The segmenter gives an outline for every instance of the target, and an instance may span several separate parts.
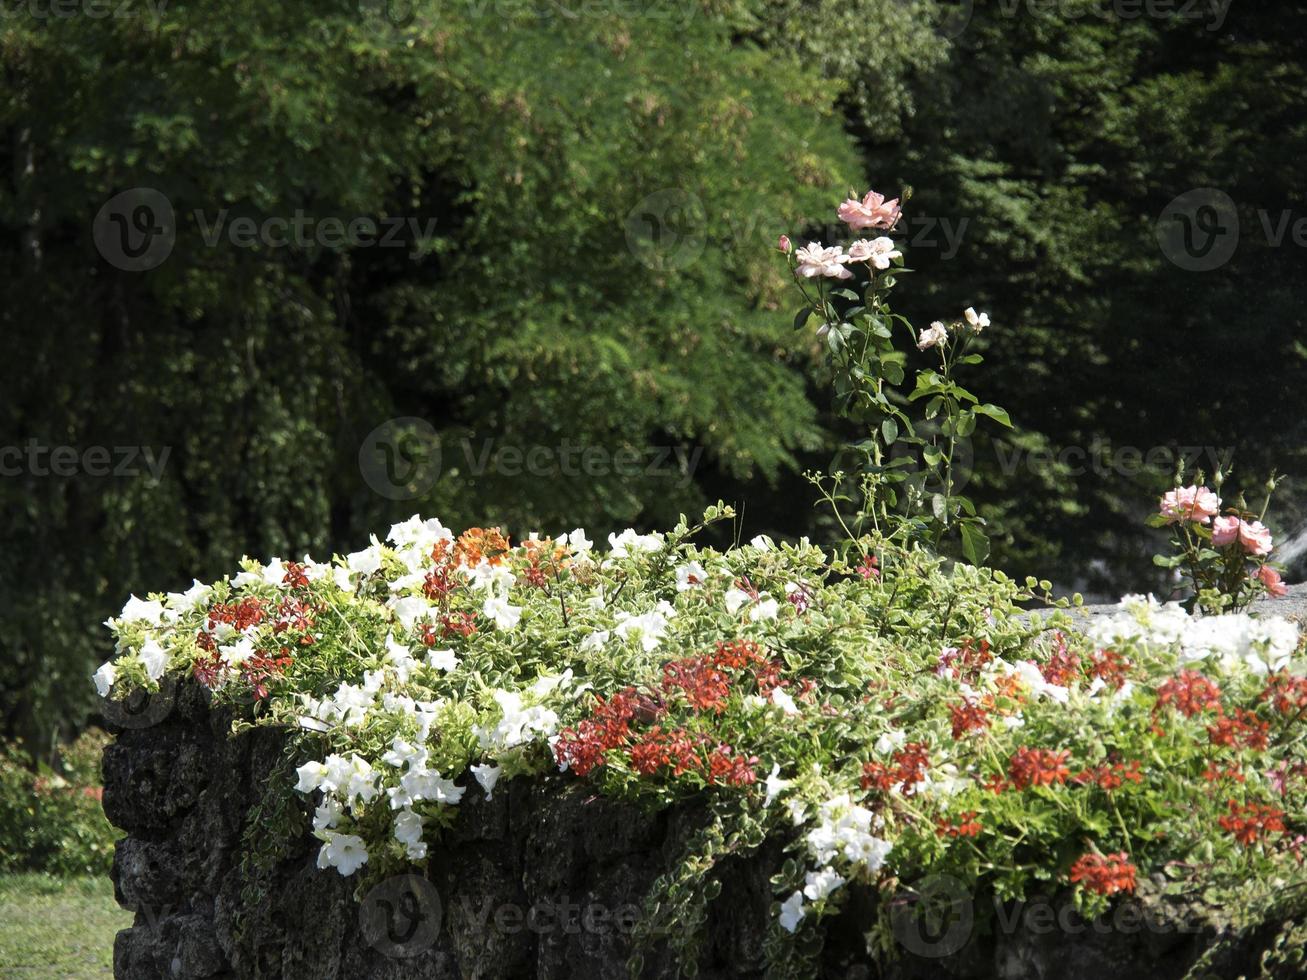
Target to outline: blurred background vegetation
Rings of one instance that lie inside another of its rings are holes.
[[[971,386],[1010,411],[1019,433],[974,445],[969,491],[991,521],[997,566],[1107,593],[1160,586],[1142,523],[1185,446],[1233,452],[1237,483],[1261,483],[1274,465],[1291,476],[1271,517],[1281,533],[1295,529],[1305,509],[1291,477],[1307,472],[1303,332],[1307,250],[1292,234],[1307,212],[1307,4],[1256,4],[890,0],[415,0],[414,5],[352,0],[112,0],[127,16],[41,15],[6,1],[0,41],[6,84],[0,92],[0,321],[5,339],[0,446],[45,448],[144,447],[161,475],[96,475],[84,464],[65,476],[11,454],[0,482],[0,730],[36,757],[95,718],[90,672],[110,651],[103,622],[132,593],[177,589],[233,571],[237,558],[349,550],[415,510],[459,527],[495,523],[513,532],[661,526],[717,497],[745,505],[739,534],[834,536],[800,474],[828,466],[846,434],[829,413],[816,339],[794,330],[775,236],[834,238],[834,206],[851,191],[915,189],[901,234],[913,275],[896,295],[917,324],[975,307],[991,312],[986,374]],[[1205,187],[1229,196],[1241,229],[1234,255],[1208,272],[1182,269],[1159,244],[1158,223],[1176,196]],[[166,259],[135,272],[96,244],[107,202],[131,188],[150,188],[169,202],[176,221]],[[379,493],[359,456],[393,418],[423,419],[441,442],[440,468],[411,493]],[[205,229],[300,215],[310,222],[402,219],[401,247],[323,242],[245,247]],[[475,460],[485,450],[570,447],[636,452],[647,465],[533,473]],[[693,466],[662,460],[649,447],[683,447]]]

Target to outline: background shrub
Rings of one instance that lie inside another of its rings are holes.
[[[100,768],[101,753],[111,737],[99,729],[89,729],[74,741],[60,748],[53,766],[37,763],[19,742],[0,745],[0,872],[41,871],[63,875],[108,873],[112,860],[114,842],[122,833],[108,823],[101,806],[102,782]]]

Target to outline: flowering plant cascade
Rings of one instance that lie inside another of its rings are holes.
[[[656,884],[640,927],[650,936],[671,935],[692,970],[697,939],[671,923],[702,920],[717,861],[780,840],[785,856],[773,871],[774,919],[766,956],[780,976],[813,973],[820,923],[856,891],[902,896],[928,876],[947,872],[981,891],[1012,899],[1052,881],[1072,889],[1084,911],[1099,912],[1115,897],[1151,890],[1245,894],[1250,882],[1298,883],[1274,893],[1302,895],[1307,767],[1302,724],[1307,698],[1300,637],[1292,623],[1241,614],[1198,620],[1177,605],[1129,596],[1117,612],[1080,634],[1060,610],[1048,621],[1020,614],[1019,602],[1046,597],[1048,583],[1017,584],[998,571],[944,562],[919,547],[872,535],[858,540],[858,565],[804,542],[779,545],[764,537],[722,552],[694,544],[697,529],[734,514],[720,505],[664,534],[615,533],[601,552],[581,530],[513,543],[498,530],[472,529],[456,536],[436,520],[412,517],[362,550],[326,561],[243,560],[238,574],[182,592],[132,598],[111,622],[118,654],[94,676],[101,695],[119,697],[175,680],[202,684],[237,712],[238,723],[281,727],[293,775],[279,791],[312,822],[322,872],[358,877],[360,886],[425,861],[469,793],[491,796],[512,779],[551,773],[611,796],[655,806],[703,805],[711,820],[685,840],[685,857]],[[870,948],[889,955],[893,945],[884,901],[865,924]]]

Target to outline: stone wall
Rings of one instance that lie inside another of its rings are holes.
[[[210,710],[203,690],[189,683],[120,718],[124,727],[106,752],[104,809],[128,835],[118,844],[113,873],[118,901],[136,914],[134,926],[118,934],[113,956],[118,980],[257,978],[335,980],[625,977],[632,920],[655,877],[673,865],[681,840],[703,815],[687,806],[654,814],[593,795],[579,782],[564,776],[506,781],[488,801],[475,784],[467,792],[454,827],[432,851],[428,878],[390,878],[356,903],[353,881],[315,867],[316,842],[306,833],[291,844],[275,868],[255,881],[241,879],[242,838],[263,828],[252,811],[281,761],[280,733],[266,728],[230,735],[230,716]],[[1066,896],[1000,930],[968,928],[972,898],[959,894],[962,925],[934,935],[910,915],[897,920],[902,957],[881,966],[868,960],[860,933],[873,919],[875,897],[864,890],[826,930],[822,974],[842,980],[960,978],[1163,980],[1182,977],[1216,936],[1179,906],[1147,901],[1148,925],[1131,915],[1110,929],[1049,927],[1046,918],[1070,907]],[[701,976],[724,979],[761,977],[771,898],[768,878],[780,860],[778,848],[766,848],[746,860],[727,861],[719,872],[723,892],[710,906]],[[1247,936],[1196,976],[1232,977],[1250,967],[1249,951],[1262,936]],[[669,957],[656,951],[646,959],[645,976],[675,976]]]

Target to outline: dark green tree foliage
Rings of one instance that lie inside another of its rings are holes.
[[[855,155],[827,96],[787,53],[732,43],[725,23],[688,4],[642,16],[541,17],[498,5],[419,4],[414,22],[398,26],[347,3],[176,3],[158,15],[115,19],[7,17],[0,25],[4,72],[0,196],[5,446],[146,447],[163,463],[160,480],[139,476],[50,475],[51,456],[6,458],[0,587],[0,697],[4,730],[37,733],[78,726],[94,701],[87,673],[108,651],[102,622],[132,592],[178,587],[231,570],[238,555],[322,553],[420,509],[451,524],[500,523],[515,532],[586,525],[595,534],[638,520],[665,523],[703,499],[703,489],[667,464],[650,474],[648,445],[703,447],[705,472],[774,475],[823,438],[791,353],[796,339],[772,309],[781,283],[765,252],[776,229],[811,222],[856,175]],[[125,272],[96,251],[92,222],[113,195],[142,186],[164,194],[177,217],[173,251],[152,271]],[[440,479],[414,499],[394,500],[371,487],[360,469],[359,448],[377,425],[405,415],[426,420],[441,437]],[[319,243],[326,219],[404,219],[403,248]],[[234,220],[305,217],[307,242],[289,247],[233,245]],[[535,463],[481,460],[489,439],[491,451],[548,449]],[[560,455],[568,445],[602,450],[596,462]]]

